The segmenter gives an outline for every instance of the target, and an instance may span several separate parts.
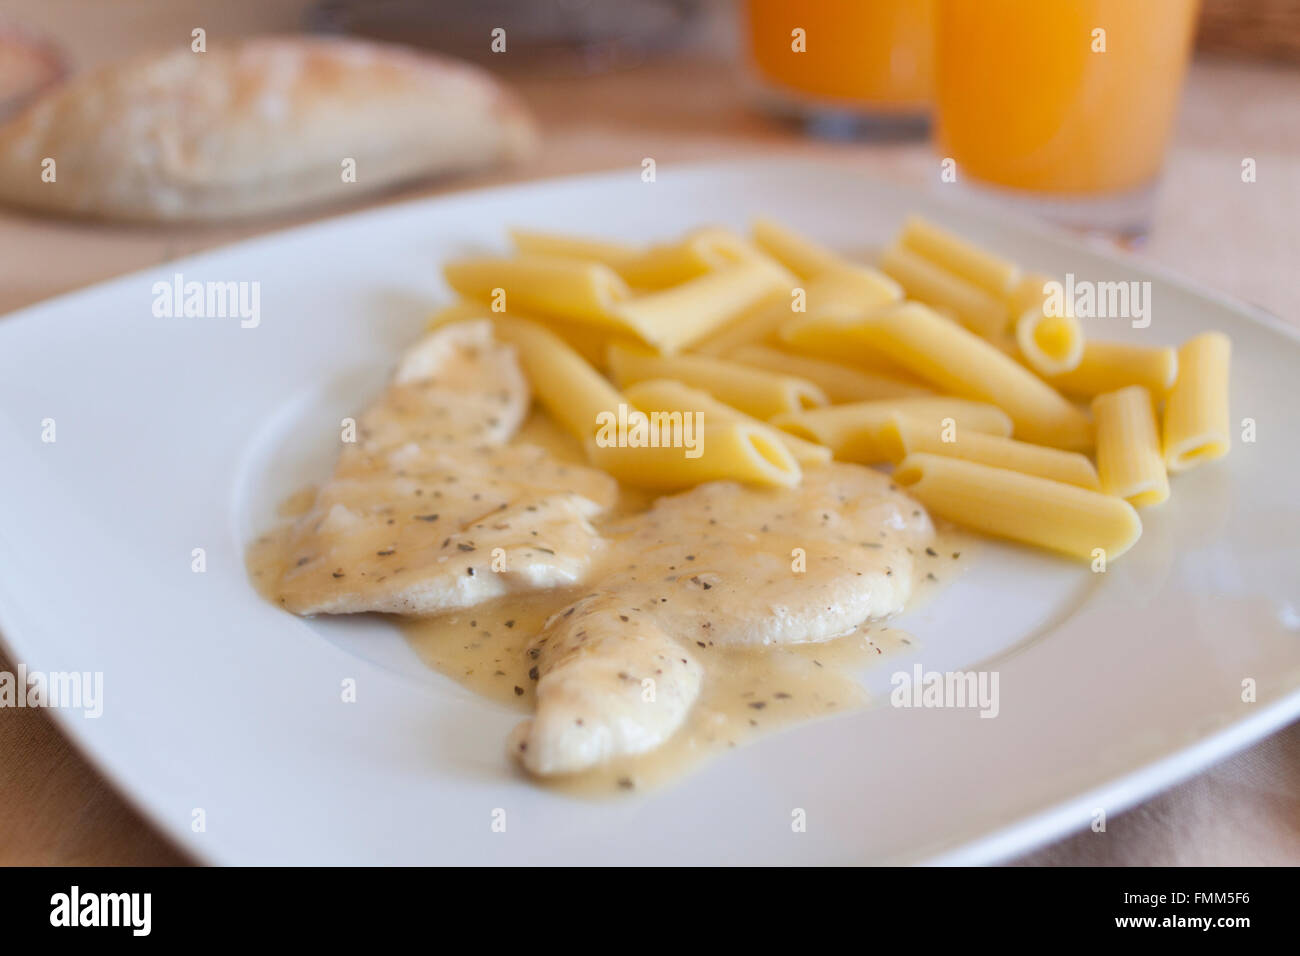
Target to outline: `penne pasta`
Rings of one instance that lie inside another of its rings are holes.
[[[1163,454],[1168,471],[1178,472],[1226,455],[1230,446],[1229,405],[1229,366],[1231,343],[1225,334],[1212,332],[1199,335],[1183,344],[1178,351],[1178,377],[1166,399],[1163,428]]]
[[[1015,291],[1020,281],[1020,269],[1016,264],[990,253],[965,239],[917,216],[910,216],[905,222],[899,240],[900,244],[956,276],[978,287],[999,301],[1004,301]]]
[[[1131,548],[1141,535],[1141,521],[1135,509],[1125,500],[1067,484],[961,459],[918,452],[903,459],[895,469],[892,477],[937,516],[984,533],[1034,545],[1086,560],[1114,560]]]
[[[876,269],[867,266],[845,265],[824,270],[812,278],[806,285],[806,309],[808,313],[826,317],[856,317],[864,312],[874,310],[902,300],[904,291],[894,280]]]
[[[751,229],[754,240],[758,246],[800,278],[809,279],[826,270],[847,265],[847,261],[826,247],[768,218],[758,218],[753,221]]]
[[[1097,472],[1088,458],[1081,454],[1022,442],[970,428],[946,430],[930,422],[919,421],[904,415],[895,415],[892,423],[886,427],[885,436],[897,444],[896,460],[917,453],[926,453],[961,459],[1097,491],[1101,489]]]
[[[528,319],[545,325],[581,355],[584,360],[597,369],[603,369],[609,344],[616,343],[640,344],[628,336],[616,334],[608,334],[597,327],[554,319],[543,321],[528,316],[506,313],[515,317]]]
[[[791,374],[805,379],[820,387],[832,403],[838,403],[930,395],[934,392],[911,377],[897,377],[855,369],[849,366],[821,359],[787,353],[765,345],[750,344],[741,346],[726,355],[729,360],[773,372]]]
[[[616,267],[620,275],[629,285],[644,289],[661,289],[679,284],[723,268],[754,259],[760,253],[743,238],[728,230],[713,227],[695,230],[678,242],[653,245],[636,256],[623,262]]]
[[[1079,363],[1073,370],[1048,377],[1052,386],[1069,395],[1090,399],[1099,394],[1132,385],[1141,385],[1157,398],[1163,397],[1174,384],[1178,368],[1177,352],[1171,347],[1154,347],[1088,340],[1084,344]]]
[[[631,404],[648,414],[659,412],[699,413],[706,424],[738,422],[769,431],[773,437],[784,445],[801,465],[814,465],[827,463],[832,457],[830,449],[770,426],[734,408],[716,400],[706,392],[669,379],[649,379],[629,386],[624,393]]]
[[[778,414],[827,404],[826,396],[819,388],[795,376],[775,374],[709,356],[691,355],[661,356],[636,348],[614,345],[608,351],[608,364],[612,377],[623,388],[648,379],[669,378],[703,390],[722,402],[762,420],[766,420]]]
[[[626,404],[626,399],[570,346],[555,333],[542,325],[514,317],[497,315],[492,318],[496,337],[515,346],[518,359],[538,399],[551,415],[576,437],[584,441],[592,436],[598,427],[598,419],[602,412],[616,412],[620,404]]]
[[[895,282],[876,270],[866,267],[845,265],[821,272],[802,287],[792,286],[785,289],[786,294],[775,294],[754,311],[743,314],[692,346],[692,350],[705,354],[722,355],[741,345],[766,341],[776,336],[781,326],[797,314],[794,310],[797,304],[803,305],[803,314],[813,314],[823,317],[853,317],[902,299],[902,290]],[[803,292],[801,303],[795,297],[801,287]]]
[[[729,229],[714,226],[701,228],[689,234],[691,238],[710,244],[717,254],[726,260],[723,265],[751,262],[759,262],[764,264],[774,273],[780,275],[784,287],[792,287],[798,283],[799,278],[795,273],[748,238],[744,237]]]
[[[1008,414],[1015,425],[1015,435],[1022,440],[1078,451],[1091,447],[1091,425],[1086,415],[1021,365],[988,342],[915,302],[878,311],[855,323],[812,323],[792,333],[806,340],[820,337],[824,346],[855,350],[867,347],[883,353],[903,368],[953,395],[996,405]]]
[[[692,344],[725,325],[753,306],[789,289],[784,272],[764,260],[752,259],[704,275],[673,287],[634,298],[620,304],[616,310],[620,323],[637,330],[644,339],[662,352],[672,353]]]
[[[639,446],[598,443],[594,437],[587,440],[588,460],[623,483],[660,491],[673,491],[716,480],[734,480],[761,486],[794,487],[801,479],[800,467],[786,447],[765,428],[733,422],[704,426],[698,456],[690,457],[685,448],[666,444]]]
[[[636,246],[614,241],[515,228],[509,232],[516,251],[521,255],[537,255],[578,259],[600,263],[618,271],[622,265],[643,254],[643,250]]]
[[[855,327],[866,318],[850,319],[829,319],[815,315],[803,315],[788,319],[779,329],[775,344],[798,355],[841,363],[868,373],[886,376],[928,387],[928,383],[909,372],[874,345],[869,337],[862,335]]]
[[[510,234],[518,254],[569,258],[602,264],[617,272],[629,285],[645,289],[657,289],[677,284],[721,268],[757,258],[767,258],[756,246],[732,231],[718,227],[703,227],[690,232],[680,241],[643,247],[614,241],[523,229],[511,229]],[[775,261],[768,259],[775,268],[780,268]]]
[[[880,261],[880,269],[898,282],[909,297],[934,307],[951,309],[959,323],[980,336],[991,337],[1005,332],[1011,322],[1005,299],[995,297],[983,289],[909,249],[896,244],[885,250]]]
[[[1138,508],[1161,503],[1169,497],[1169,485],[1156,422],[1153,402],[1149,392],[1140,386],[1129,387],[1097,396],[1092,403],[1096,432],[1096,455],[1102,490],[1107,494],[1123,498]]]
[[[901,416],[915,423],[918,429],[948,432],[979,431],[1004,437],[1011,433],[1012,423],[1005,413],[996,407],[947,396],[935,396],[847,404],[783,414],[772,419],[772,424],[801,437],[829,447],[836,459],[866,464],[897,461],[902,455],[896,419]]]
[[[623,263],[618,270],[620,275],[629,285],[645,289],[659,289],[691,280],[719,268],[722,264],[708,256],[700,244],[683,242],[653,246],[633,259]]]
[[[490,304],[501,305],[500,294],[504,294],[504,310],[516,309],[639,333],[616,315],[615,308],[632,294],[625,282],[608,267],[599,263],[553,256],[525,255],[513,258],[483,257],[453,261],[444,266],[443,274],[450,286],[463,296]]]
[[[730,351],[746,343],[763,341],[773,338],[782,325],[791,318],[796,286],[789,290],[774,292],[717,329],[690,345],[690,351],[702,354],[723,357]]]
[[[1073,315],[1048,315],[1039,304],[1028,309],[1016,320],[1015,337],[1021,355],[1028,366],[1041,376],[1048,377],[1070,371],[1080,365],[1084,349],[1084,337],[1081,325]]]
[[[1010,357],[1019,363],[1024,364],[1024,357],[1013,331],[1006,334],[987,338],[988,342],[1004,354]]]
[[[1008,297],[1010,315],[1013,319],[1020,316],[1030,309],[1041,306],[1047,300],[1048,294],[1046,286],[1053,281],[1051,277],[1040,273],[1031,273],[1023,276]]]
[[[611,335],[597,327],[581,323],[551,318],[544,319],[513,310],[503,313],[493,313],[489,306],[470,300],[462,300],[436,311],[429,319],[426,327],[431,330],[449,322],[472,318],[483,318],[494,319],[502,314],[536,323],[547,327],[582,356],[585,361],[598,368],[603,367],[607,348],[610,343],[616,341],[632,342],[625,336]]]

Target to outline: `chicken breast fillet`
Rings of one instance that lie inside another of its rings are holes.
[[[529,650],[538,663],[537,714],[517,727],[508,746],[533,774],[577,773],[620,756],[648,752],[663,743],[682,725],[705,679],[693,647],[785,644],[826,641],[901,610],[913,589],[914,553],[933,540],[933,528],[924,510],[880,473],[857,465],[835,463],[807,470],[799,488],[762,490],[724,481],[705,484],[683,494],[662,498],[648,511],[606,529],[614,548],[588,594],[550,620]]]
[[[528,445],[506,446],[529,410],[530,393],[512,347],[494,341],[490,321],[471,321],[440,327],[407,352],[388,391],[358,420],[356,442],[345,444],[332,479],[319,490],[312,508],[290,531],[278,592],[283,606],[299,614],[375,611],[420,614],[472,605],[515,591],[566,586],[582,581],[605,544],[589,520],[614,502],[616,483],[602,472],[556,460],[543,449]]]
[[[605,473],[559,460],[533,444],[508,444],[526,416],[531,397],[511,346],[494,341],[490,321],[472,321],[443,326],[407,352],[389,389],[358,421],[356,442],[345,444],[333,476],[284,539],[278,594],[284,607],[301,614],[373,611],[422,614],[475,605],[513,592],[584,585],[582,595],[548,621],[527,650],[536,665],[537,711],[511,734],[510,752],[539,776],[577,772],[661,746],[683,725],[706,680],[698,648],[823,642],[900,611],[913,589],[913,555],[934,537],[928,515],[884,475],[858,465],[834,463],[805,470],[800,487],[763,489],[716,481],[658,501],[646,512],[619,519],[598,533],[590,520],[615,503],[618,485]]]

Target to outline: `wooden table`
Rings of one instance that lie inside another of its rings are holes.
[[[1193,68],[1151,236],[1136,253],[1296,322],[1294,299],[1300,250],[1300,127],[1294,114],[1300,79],[1295,69],[1200,61]],[[524,167],[400,192],[384,202],[485,184],[601,169],[638,169],[643,156],[654,157],[661,171],[677,162],[776,154],[814,156],[902,182],[938,187],[938,161],[924,143],[848,144],[813,141],[750,110],[739,72],[715,56],[698,55],[595,77],[514,80],[538,115],[546,137],[539,155]],[[1299,863],[1300,853],[1300,727],[1299,723],[1218,767],[1111,821],[1106,834],[1083,833],[1032,855],[1025,863]],[[170,864],[187,862],[114,793],[38,710],[0,710],[0,864]],[[335,209],[297,219],[204,229],[129,227],[47,220],[0,212],[0,313],[113,276],[273,229],[339,212]],[[81,67],[133,51],[186,41],[194,25],[214,33],[289,29],[300,22],[300,3],[224,2],[212,12],[189,0],[130,0],[88,5],[66,0],[10,0],[8,11],[61,40]],[[1240,169],[1244,157],[1256,159],[1258,182],[1241,183]],[[14,670],[1,653],[0,670]]]

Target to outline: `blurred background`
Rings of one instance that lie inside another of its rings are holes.
[[[1146,254],[1174,266],[1194,260],[1205,234],[1276,237],[1246,257],[1217,257],[1196,270],[1206,282],[1275,311],[1282,311],[1296,251],[1300,134],[1300,0],[1077,0],[1050,4],[1016,0],[601,0],[0,0],[0,100],[12,116],[21,100],[66,76],[146,51],[185,50],[195,27],[203,27],[213,50],[241,35],[312,31],[380,38],[480,63],[523,98],[542,132],[538,149],[523,162],[451,179],[398,184],[374,202],[487,183],[626,166],[652,155],[658,163],[788,153],[818,156],[912,184],[941,184],[941,159],[954,161],[959,189],[1127,243],[1147,236]],[[59,250],[79,251],[102,235],[97,225],[14,223],[0,210],[0,240],[23,230],[21,247],[0,280],[0,310],[8,310],[91,280],[283,224],[339,211],[315,206],[278,221],[129,233],[75,267]],[[1242,183],[1242,163],[1254,159],[1259,182]],[[505,52],[492,52],[492,29],[509,35]]]
[[[1300,0],[730,0],[0,0],[0,122],[19,123],[23,109],[89,70],[140,54],[187,51],[198,27],[214,52],[248,35],[318,33],[374,38],[476,63],[517,95],[538,126],[538,144],[521,158],[448,177],[396,179],[380,192],[227,221],[131,223],[0,206],[0,313],[106,278],[266,231],[364,206],[499,182],[639,166],[651,156],[661,169],[694,160],[792,155],[817,158],[900,183],[953,192],[1047,218],[1101,243],[1122,243],[1147,259],[1294,321],[1295,271],[1300,252]],[[1293,862],[1300,854],[1296,829],[1300,736],[1296,727],[1119,819],[1111,828],[1134,839],[1099,842],[1085,835],[1031,857],[1030,862],[1188,863]],[[179,861],[64,743],[39,710],[8,711],[0,725],[0,863],[139,863]],[[1280,806],[1292,822],[1280,832],[1262,819]],[[506,30],[505,50],[492,49],[496,29]]]

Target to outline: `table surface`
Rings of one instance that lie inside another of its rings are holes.
[[[1294,296],[1300,249],[1300,70],[1202,59],[1192,69],[1150,236],[1135,253],[1297,322]],[[772,155],[811,156],[852,165],[874,175],[922,186],[938,181],[938,160],[924,142],[836,143],[814,141],[751,110],[740,72],[701,51],[688,58],[652,63],[592,78],[511,78],[540,120],[545,135],[539,154],[524,166],[403,191],[382,199],[387,203],[479,185],[638,165],[648,155],[659,164]],[[1106,833],[1080,833],[1019,860],[1025,864],[1300,864],[1300,722],[1108,823]],[[0,709],[0,864],[179,864],[190,862],[153,831],[69,745],[40,710]],[[0,212],[0,314],[103,279],[267,231],[345,211],[337,208],[298,218],[221,227],[132,227],[48,220]],[[301,1],[279,4],[231,0],[209,10],[193,0],[119,0],[112,4],[80,4],[70,0],[2,0],[0,18],[9,17],[58,38],[76,67],[186,39],[194,26],[231,33],[293,29],[301,20]],[[1257,161],[1257,183],[1241,182],[1241,163],[1247,156]],[[0,671],[15,668],[0,652]]]

